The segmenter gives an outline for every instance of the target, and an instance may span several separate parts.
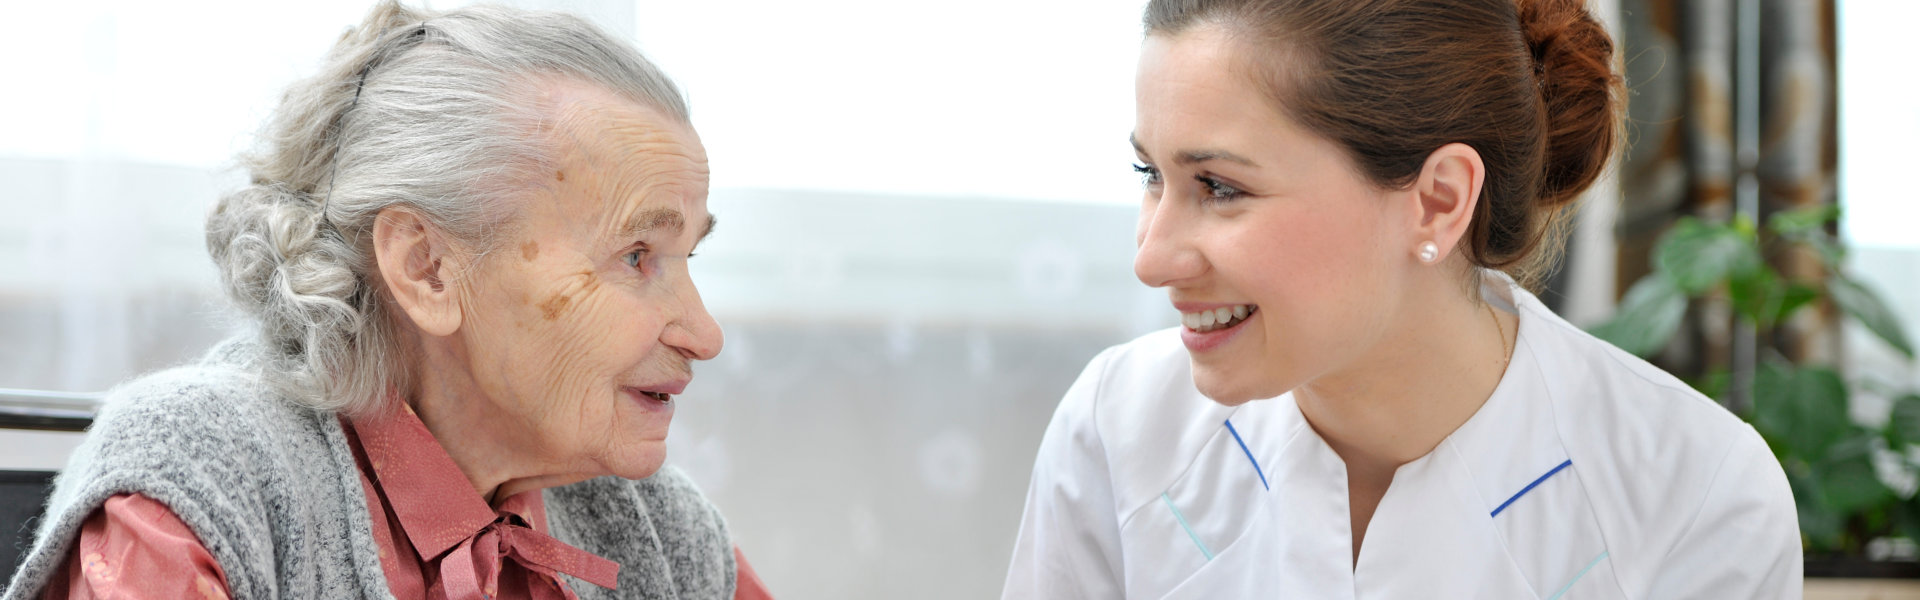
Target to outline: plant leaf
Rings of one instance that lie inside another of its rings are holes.
[[[1894,498],[1893,491],[1880,481],[1872,463],[1873,435],[1864,431],[1834,444],[1827,458],[1814,467],[1827,507],[1846,515]]]
[[[1736,313],[1761,330],[1767,330],[1786,320],[1797,310],[1819,297],[1819,291],[1811,286],[1792,282],[1779,276],[1770,268],[1762,268],[1731,278],[1728,283],[1728,297]]]
[[[1680,289],[1690,296],[1702,294],[1731,278],[1764,268],[1756,242],[1751,236],[1734,227],[1708,224],[1694,218],[1685,218],[1678,221],[1661,239],[1654,251],[1654,270],[1669,278]]]
[[[1628,292],[1612,317],[1607,321],[1591,329],[1592,334],[1630,353],[1640,356],[1648,356],[1664,347],[1678,329],[1686,308],[1686,297],[1666,278],[1654,274],[1641,278]]]
[[[1828,294],[1841,309],[1854,317],[1873,334],[1883,340],[1909,360],[1915,357],[1914,350],[1895,314],[1876,293],[1862,284],[1840,275],[1834,275],[1827,282]]]
[[[1840,212],[1838,205],[1815,205],[1777,213],[1769,219],[1768,228],[1784,240],[1809,246],[1813,249],[1829,271],[1840,271],[1845,257],[1845,249],[1826,229],[1827,224],[1838,219]]]
[[[1920,444],[1920,395],[1909,394],[1898,398],[1893,401],[1887,426],[1897,449],[1909,444]]]
[[[1768,227],[1776,233],[1785,236],[1791,237],[1814,232],[1824,232],[1824,226],[1839,219],[1841,213],[1839,206],[1834,204],[1817,204],[1774,213],[1768,220]]]
[[[1796,283],[1790,283],[1783,289],[1784,295],[1780,300],[1776,311],[1772,316],[1772,323],[1778,323],[1785,322],[1795,312],[1820,297],[1819,289],[1807,285]]]
[[[1797,509],[1799,525],[1810,551],[1830,551],[1841,547],[1844,531],[1841,516],[1827,506],[1819,485],[1812,474],[1807,472],[1803,464],[1788,464],[1787,476]]]
[[[1798,241],[1813,247],[1817,252],[1822,261],[1825,268],[1829,271],[1841,271],[1847,254],[1845,247],[1829,235],[1821,232],[1803,238]]]
[[[1800,368],[1789,364],[1763,362],[1757,368],[1753,383],[1753,425],[1764,437],[1777,443],[1787,456],[1798,457],[1816,465],[1830,454],[1835,443],[1858,427],[1851,422],[1847,407],[1848,392],[1839,374],[1827,368],[1811,367]]]
[[[1778,304],[1775,299],[1784,295],[1781,282],[1769,269],[1757,269],[1732,278],[1728,282],[1728,297],[1736,313],[1760,329],[1766,329],[1772,325],[1771,318],[1774,314]]]

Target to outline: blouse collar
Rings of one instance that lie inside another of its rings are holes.
[[[455,549],[492,558],[481,562],[495,564],[510,556],[534,571],[560,571],[606,588],[615,587],[618,564],[550,537],[540,490],[526,491],[500,500],[498,506],[489,506],[410,406],[396,398],[398,408],[367,415],[348,417],[373,473],[371,479],[385,496],[403,531],[424,562],[433,561]],[[442,561],[443,566],[473,565],[473,560]],[[497,568],[478,574],[482,579],[497,577]]]

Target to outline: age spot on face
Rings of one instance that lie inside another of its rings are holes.
[[[556,170],[555,177],[556,181],[564,182],[566,179],[566,173],[562,170]]]
[[[555,320],[567,309],[573,297],[563,292],[557,293],[540,304],[539,307],[544,318],[549,321]]]
[[[590,294],[597,288],[600,282],[592,271],[584,271],[574,276],[580,283],[569,290],[558,291],[538,305],[543,317],[549,321],[556,320],[570,308],[576,294]]]
[[[529,261],[533,261],[538,257],[540,250],[537,241],[529,241],[519,247],[524,260]]]

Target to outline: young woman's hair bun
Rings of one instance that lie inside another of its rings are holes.
[[[1534,62],[1546,123],[1546,151],[1540,201],[1556,206],[1570,202],[1595,181],[1606,167],[1621,136],[1619,122],[1622,82],[1613,67],[1615,45],[1606,29],[1586,8],[1583,0],[1518,0],[1520,28]]]

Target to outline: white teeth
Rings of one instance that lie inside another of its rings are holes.
[[[1250,315],[1256,308],[1252,305],[1236,305],[1229,307],[1225,307],[1188,313],[1182,313],[1181,318],[1182,323],[1186,328],[1200,332],[1205,332],[1225,328],[1236,324]]]

